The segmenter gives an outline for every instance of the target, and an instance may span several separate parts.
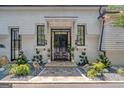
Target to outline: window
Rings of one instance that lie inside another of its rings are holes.
[[[85,44],[85,25],[78,25],[77,28],[77,43],[75,43],[79,46],[84,46]]]
[[[44,29],[44,25],[38,25],[37,28],[37,45],[40,46],[44,46],[45,44],[45,38]]]
[[[19,34],[19,28],[11,28],[11,59],[12,61],[16,59],[18,56],[19,52],[21,48],[21,36]]]

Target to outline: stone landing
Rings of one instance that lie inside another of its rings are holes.
[[[53,61],[51,62],[46,64],[45,67],[47,68],[51,67],[49,68],[54,67],[70,67],[74,68],[77,67],[76,63],[68,61]]]

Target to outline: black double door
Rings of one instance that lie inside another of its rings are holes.
[[[68,47],[70,47],[70,31],[66,31],[62,30],[60,31],[52,31],[52,37],[53,35],[52,40],[52,60],[57,61],[57,60],[60,61],[69,61],[70,59],[70,53],[68,51]]]

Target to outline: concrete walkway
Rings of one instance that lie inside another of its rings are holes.
[[[55,82],[53,81],[62,82],[71,82],[69,81],[77,82],[84,81],[88,81],[89,79],[83,75],[81,74],[83,73],[79,72],[78,68],[61,68],[55,67],[57,68],[47,68],[43,70],[45,71],[43,71],[37,76],[29,80],[30,81],[35,81],[50,82]]]

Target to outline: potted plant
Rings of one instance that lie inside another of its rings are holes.
[[[70,47],[69,46],[68,51],[71,55],[71,61],[74,62],[74,54],[75,48],[74,47]]]
[[[48,55],[48,63],[50,63],[51,59],[50,61],[51,53],[50,55],[51,51],[49,48],[47,51],[48,52],[47,57]]]

